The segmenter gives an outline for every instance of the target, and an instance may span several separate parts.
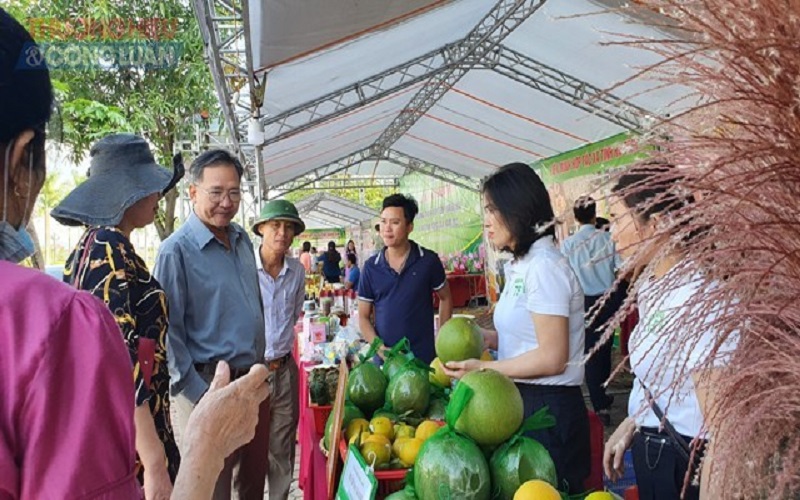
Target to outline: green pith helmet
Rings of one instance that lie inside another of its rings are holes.
[[[296,230],[295,236],[301,234],[305,229],[305,224],[300,218],[297,209],[291,202],[284,200],[272,200],[264,205],[259,216],[253,224],[252,229],[257,236],[262,236],[258,231],[258,226],[265,222],[273,220],[284,220],[294,222]]]

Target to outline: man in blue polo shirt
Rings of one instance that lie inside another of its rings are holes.
[[[381,338],[385,346],[390,347],[405,337],[410,341],[412,352],[427,364],[435,358],[432,290],[439,296],[439,308],[440,324],[444,324],[452,315],[452,299],[443,266],[437,254],[420,246],[408,238],[413,229],[413,221],[419,210],[415,199],[401,194],[394,194],[384,199],[380,222],[380,232],[385,248],[364,262],[358,289],[359,301],[359,326],[364,340],[371,342],[376,336]]]
[[[596,201],[588,196],[582,196],[575,201],[573,211],[575,218],[581,225],[577,232],[562,243],[562,252],[568,259],[579,280],[584,293],[584,304],[588,320],[594,313],[593,308],[595,304],[615,283],[615,271],[621,264],[609,232],[596,228]],[[611,424],[609,410],[613,400],[602,385],[610,377],[612,343],[609,339],[587,362],[585,369],[585,377],[593,408],[605,425]],[[586,324],[585,350],[586,354],[596,345],[603,333],[604,325],[613,315],[619,307],[619,294],[613,292],[605,302],[593,321]]]

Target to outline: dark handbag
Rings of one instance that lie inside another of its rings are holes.
[[[656,416],[662,424],[664,430],[670,438],[676,445],[676,449],[679,454],[687,463],[691,463],[691,458],[692,451],[689,445],[683,437],[679,434],[671,423],[666,417],[647,387],[638,376],[637,379],[645,392],[645,396],[648,402]]]
[[[145,383],[149,390],[151,386],[151,380],[155,358],[156,342],[154,339],[144,338],[139,338],[137,342],[137,360]],[[84,240],[84,246],[83,251],[77,259],[72,262],[72,284],[76,289],[80,289],[80,278],[79,274],[85,266],[91,251],[91,241],[97,233],[97,229],[88,232]]]

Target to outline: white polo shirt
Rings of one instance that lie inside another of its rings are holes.
[[[581,362],[584,349],[584,294],[578,279],[567,260],[556,247],[551,236],[546,236],[536,241],[525,256],[507,264],[505,270],[505,286],[496,306],[493,319],[498,335],[498,358],[502,360],[516,357],[539,346],[531,313],[568,317],[569,321],[569,359],[565,372],[559,375],[534,379],[516,380],[522,383],[550,385],[579,386],[583,382],[584,368]]]
[[[724,313],[720,305],[718,310],[703,313],[700,305],[690,306],[692,300],[707,292],[703,285],[703,277],[698,273],[679,282],[672,275],[673,271],[659,279],[645,280],[638,293],[639,320],[629,339],[630,360],[632,369],[637,378],[643,380],[659,406],[677,431],[684,436],[702,436],[703,418],[698,402],[692,377],[693,371],[707,363],[717,336],[712,324],[717,316]],[[660,422],[646,400],[644,390],[639,381],[635,380],[629,397],[628,412],[637,425],[658,428]],[[709,366],[725,365],[738,342],[738,336],[726,339]],[[680,325],[672,326],[678,317],[691,318],[694,324],[708,325],[700,339],[691,332],[684,332]]]

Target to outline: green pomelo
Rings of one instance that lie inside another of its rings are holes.
[[[462,361],[468,359],[479,359],[484,351],[483,338],[479,327],[471,318],[454,317],[441,326],[435,344],[436,353],[441,362],[445,364],[451,361]]]
[[[523,420],[523,402],[519,391],[511,379],[493,370],[487,369],[470,372],[460,380],[458,384],[465,384],[473,390],[474,394],[466,406],[456,422],[455,427],[459,432],[463,432],[482,446],[490,446],[497,445],[509,439],[519,428]]]
[[[430,401],[427,412],[425,416],[429,419],[434,420],[445,420],[446,401],[440,398],[435,398]]]
[[[407,360],[403,354],[399,354],[387,358],[383,365],[383,372],[387,379],[390,380],[395,376],[407,361]]]
[[[350,421],[356,418],[365,418],[365,416],[361,410],[353,404],[346,402],[344,406],[344,413],[342,423],[342,428],[346,428]],[[323,438],[323,445],[326,450],[330,450],[329,444],[333,433],[333,421],[334,413],[331,412],[326,422],[325,431]]]
[[[400,420],[399,416],[395,413],[385,408],[382,408],[377,410],[373,413],[372,418],[376,418],[382,416],[387,418],[394,424],[399,422]]]
[[[383,407],[385,400],[385,394],[387,386],[387,380],[380,368],[370,362],[364,362],[356,367],[352,370],[348,379],[347,394],[347,399],[354,404],[366,414],[370,415],[379,408]]]
[[[453,432],[439,431],[427,440],[420,451],[413,469],[414,487],[419,500],[457,499],[470,500],[488,500],[491,495],[490,474],[487,463],[481,451],[474,442]]]
[[[411,411],[417,412],[421,414],[427,409],[430,397],[430,384],[428,376],[428,372],[411,367],[403,369],[390,379],[386,392],[386,400],[390,403],[392,408],[395,413],[401,414]]]
[[[517,489],[527,481],[536,479],[544,481],[556,488],[558,483],[555,465],[548,451],[536,440],[523,436],[508,447],[504,446],[497,450],[489,462],[493,488],[497,498],[501,500],[512,500]]]
[[[409,492],[405,489],[402,489],[385,497],[385,500],[417,500],[417,496]]]

